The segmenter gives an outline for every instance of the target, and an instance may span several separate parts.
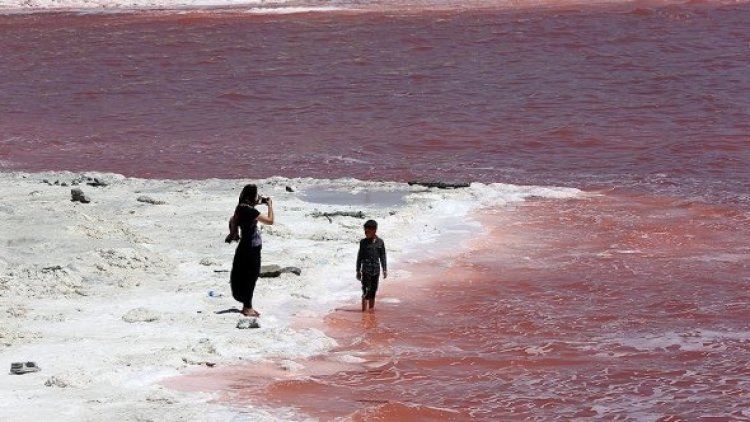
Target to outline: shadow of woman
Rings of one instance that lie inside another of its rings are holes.
[[[231,308],[229,308],[224,310],[216,311],[215,310],[215,314],[220,314],[237,313],[241,313],[243,312],[239,309],[235,307]]]

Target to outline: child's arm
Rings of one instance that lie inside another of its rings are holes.
[[[363,259],[363,253],[362,242],[360,242],[356,263],[356,278],[361,281],[361,266]]]
[[[383,279],[387,278],[387,266],[386,251],[384,241],[379,251],[381,265],[383,270]]]

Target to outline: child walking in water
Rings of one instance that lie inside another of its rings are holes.
[[[363,294],[362,297],[362,312],[366,311],[369,303],[369,310],[374,310],[375,296],[378,288],[380,271],[381,265],[383,270],[383,279],[387,278],[387,266],[385,246],[383,240],[376,235],[377,229],[377,222],[373,220],[368,220],[364,225],[365,238],[360,241],[356,264],[356,278],[361,281]]]

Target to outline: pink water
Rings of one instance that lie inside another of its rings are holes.
[[[0,160],[5,168],[33,170],[55,169],[111,171],[136,176],[176,178],[257,178],[276,175],[400,180],[432,178],[585,186],[642,185],[672,192],[685,188],[695,195],[736,196],[748,192],[748,134],[750,130],[750,74],[748,70],[750,5],[693,4],[658,7],[645,3],[556,9],[413,9],[376,12],[256,16],[234,11],[100,15],[43,14],[0,16]]]
[[[326,318],[324,328],[342,345],[331,352],[300,363],[306,367],[298,376],[269,371],[256,363],[239,370],[199,373],[178,382],[180,388],[204,390],[212,383],[225,393],[220,400],[237,406],[290,407],[320,420],[582,420],[736,421],[750,419],[750,322],[749,215],[723,207],[643,196],[623,195],[564,201],[537,200],[512,210],[498,209],[484,214],[483,221],[492,229],[454,257],[449,267],[441,260],[407,267],[415,276],[384,285],[375,314],[361,314],[356,303],[346,304]],[[363,363],[342,365],[339,356],[351,354],[364,359]]]
[[[383,1],[369,11],[276,16],[248,15],[239,10],[141,13],[108,15],[42,14],[0,16],[0,164],[6,169],[106,170],[141,177],[180,178],[298,176],[399,180],[432,179],[572,186],[601,193],[587,200],[533,201],[514,209],[497,209],[478,214],[489,231],[442,268],[426,260],[411,279],[383,286],[383,301],[374,315],[339,310],[326,318],[324,328],[342,344],[335,352],[365,355],[365,364],[338,368],[327,355],[308,361],[308,378],[300,380],[249,371],[215,371],[200,385],[225,390],[224,400],[234,406],[290,406],[316,418],[536,420],[750,420],[750,269],[750,71],[750,5],[743,2],[545,7],[398,7]]]

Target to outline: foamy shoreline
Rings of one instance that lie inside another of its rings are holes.
[[[104,11],[121,9],[125,10],[140,9],[173,9],[189,7],[241,6],[256,7],[262,5],[270,7],[285,4],[284,0],[269,1],[261,0],[162,0],[0,0],[0,10],[22,11],[69,10],[100,10]]]
[[[522,9],[597,6],[616,5],[620,4],[641,7],[661,6],[673,4],[690,4],[690,0],[653,0],[646,2],[638,0],[526,0],[490,1],[480,0],[468,1],[446,0],[433,2],[393,1],[388,0],[364,2],[353,1],[329,2],[286,0],[0,0],[0,14],[60,12],[103,13],[160,10],[177,12],[203,10],[234,10],[247,13],[262,14],[286,14],[340,11],[424,10],[460,10],[493,8],[513,10]],[[749,0],[712,0],[713,4],[733,4]]]
[[[115,417],[124,420],[228,420],[235,412],[210,403],[211,394],[181,394],[161,386],[158,381],[209,365],[223,366],[283,356],[291,360],[320,353],[335,345],[332,339],[313,328],[291,328],[292,320],[301,316],[320,317],[341,303],[357,303],[359,294],[353,272],[357,241],[362,235],[362,219],[351,217],[314,217],[314,212],[359,211],[378,221],[389,252],[390,276],[386,283],[409,279],[402,269],[404,261],[419,259],[421,248],[439,239],[443,242],[480,229],[478,223],[468,220],[469,211],[521,201],[529,196],[566,197],[579,195],[579,190],[476,183],[467,189],[441,190],[390,182],[368,182],[351,179],[327,180],[274,178],[263,180],[144,180],[109,174],[52,173],[0,173],[0,241],[3,245],[0,268],[0,364],[4,367],[0,405],[0,420],[101,420]],[[302,268],[302,276],[291,274],[259,280],[255,303],[263,314],[259,330],[237,330],[238,313],[215,313],[237,307],[228,287],[228,275],[235,246],[223,243],[227,222],[243,184],[257,182],[262,193],[274,197],[277,225],[263,228],[263,263]],[[23,375],[9,375],[10,362],[35,361],[42,371]],[[74,180],[91,200],[88,204],[70,201]],[[157,205],[136,200],[144,196],[165,203]],[[106,186],[88,186],[88,178],[104,181]],[[327,204],[308,201],[323,197]],[[224,296],[209,297],[211,289]]]

